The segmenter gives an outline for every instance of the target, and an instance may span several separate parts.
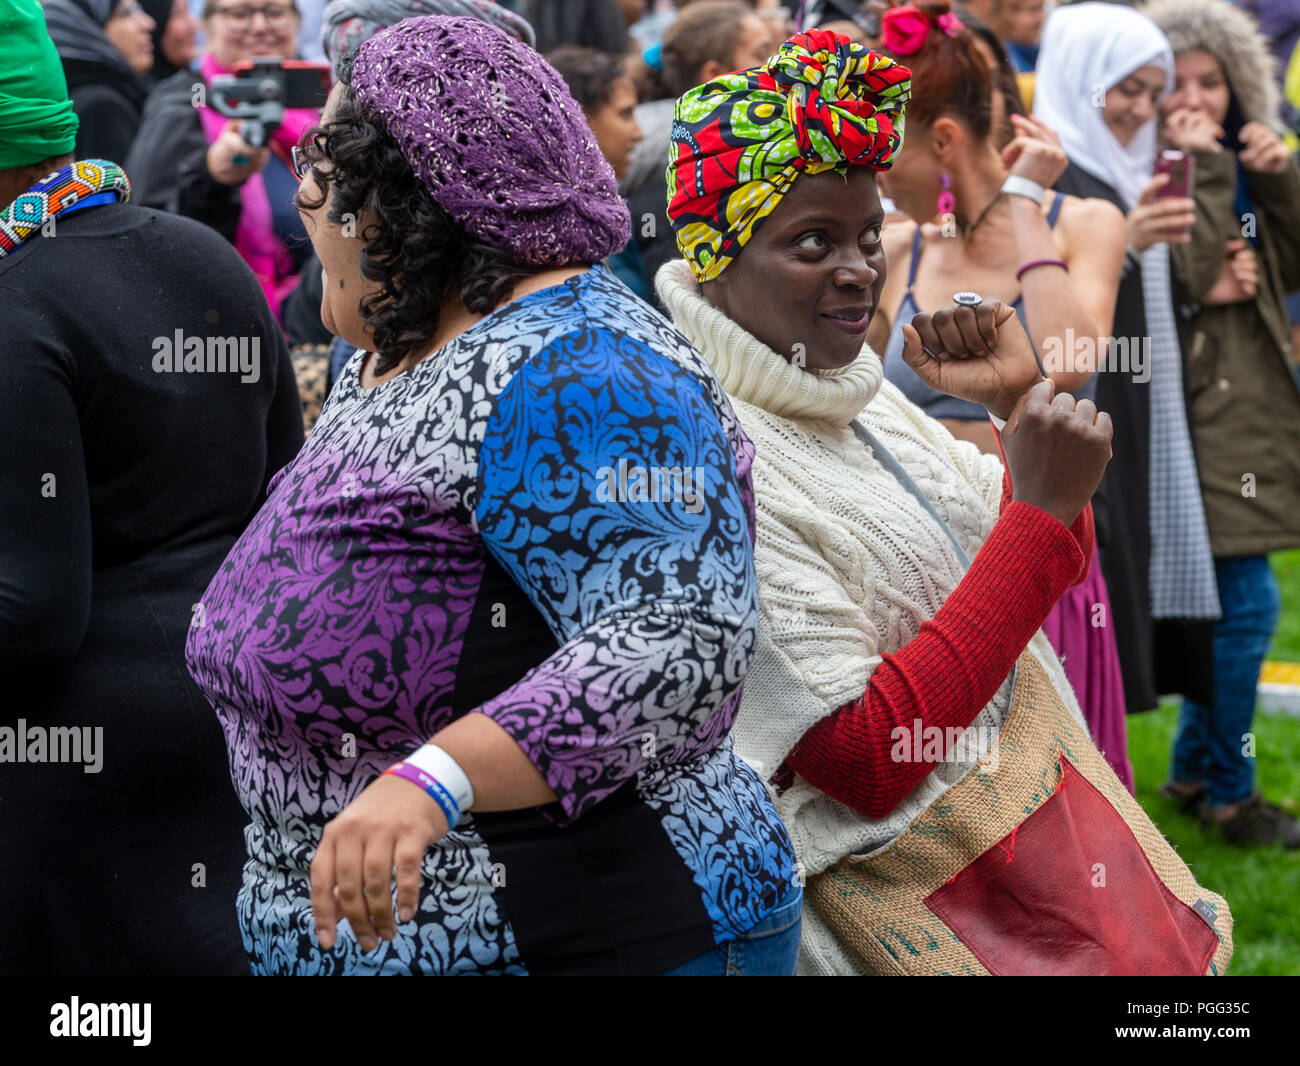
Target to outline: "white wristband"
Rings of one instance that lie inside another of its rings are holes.
[[[989,412],[988,411],[989,418],[999,433],[1006,427],[1006,420],[1001,419]]]
[[[1020,176],[1012,175],[1007,177],[1001,187],[1001,191],[1006,194],[1025,196],[1040,205],[1044,202],[1045,190],[1043,186],[1029,179]]]
[[[446,751],[434,744],[426,744],[401,761],[407,764],[419,768],[434,778],[452,794],[462,814],[467,813],[474,804],[474,793],[471,783],[459,765]]]

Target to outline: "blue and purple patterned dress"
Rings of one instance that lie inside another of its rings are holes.
[[[359,386],[360,353],[346,366],[302,452],[272,482],[263,506],[205,592],[187,646],[188,665],[225,727],[234,784],[250,818],[239,919],[254,973],[658,973],[750,929],[795,892],[794,849],[757,775],[733,754],[729,733],[757,633],[758,605],[752,554],[751,446],[710,370],[681,336],[600,267],[506,305],[410,370],[371,390]],[[322,953],[314,937],[307,870],[324,826],[386,768],[467,712],[486,714],[512,735],[549,782],[559,802],[531,810],[472,814],[425,854],[419,911],[394,941],[364,955],[344,922],[335,949]]]

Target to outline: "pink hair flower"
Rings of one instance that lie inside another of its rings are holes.
[[[951,37],[955,35],[958,31],[964,28],[964,24],[960,20],[955,14],[949,12],[938,16],[936,20],[938,27],[947,35]]]
[[[930,19],[916,7],[909,6],[886,9],[882,16],[881,41],[887,51],[895,55],[904,56],[917,54],[923,46],[932,24]]]

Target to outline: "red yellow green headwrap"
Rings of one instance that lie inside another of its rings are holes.
[[[764,67],[723,75],[679,97],[675,109],[668,169],[668,212],[679,248],[699,281],[715,279],[738,255],[763,220],[775,209],[800,173],[815,174],[834,169],[843,175],[850,164],[888,170],[903,140],[904,107],[910,96],[910,70],[831,31],[815,30],[792,37]]]

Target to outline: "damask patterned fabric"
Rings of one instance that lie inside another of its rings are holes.
[[[757,775],[733,754],[729,733],[757,632],[750,445],[711,372],[685,340],[600,266],[500,309],[410,370],[371,390],[359,387],[360,353],[345,368],[301,454],[271,483],[266,503],[206,590],[187,644],[187,661],[225,728],[236,789],[251,819],[239,918],[255,973],[662,972],[752,927],[793,891],[793,848]],[[559,797],[546,808],[470,816],[426,854],[419,912],[394,941],[364,956],[344,922],[338,947],[322,954],[312,932],[307,870],[323,827],[386,767],[464,713],[486,713],[516,739]]]
[[[910,97],[910,69],[830,31],[816,30],[791,37],[764,67],[722,75],[685,93],[676,103],[667,173],[668,211],[680,250],[699,282],[715,279],[740,252],[763,221],[773,212],[801,173],[845,172],[848,165],[867,166],[876,171],[888,169],[904,138],[904,107]]]

